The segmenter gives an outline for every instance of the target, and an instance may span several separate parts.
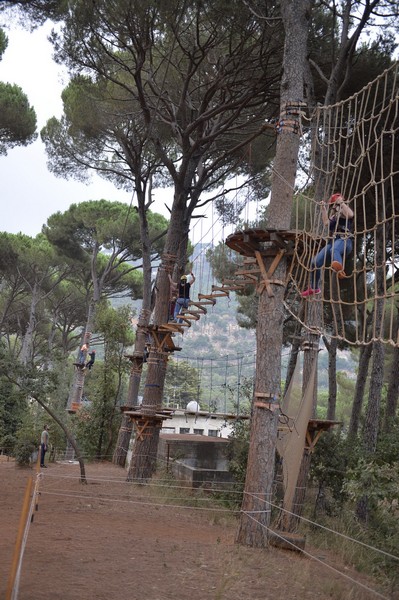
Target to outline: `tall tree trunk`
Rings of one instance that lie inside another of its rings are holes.
[[[396,411],[397,411],[399,394],[399,379],[398,375],[399,355],[399,346],[395,346],[392,352],[392,364],[389,377],[387,395],[386,404],[386,408],[383,426],[383,430],[386,434],[392,430],[395,423]],[[399,319],[397,316],[397,321],[396,334],[399,335]]]
[[[367,380],[369,366],[372,350],[372,344],[368,344],[360,348],[359,357],[358,373],[357,376],[354,396],[348,433],[348,437],[356,437],[358,432],[364,396]]]
[[[142,304],[138,319],[133,355],[130,359],[132,363],[126,402],[126,407],[131,408],[137,405],[143,366],[146,354],[147,332],[152,310],[151,303],[151,276],[152,272],[151,257],[151,243],[147,215],[148,205],[146,205],[145,186],[142,185],[141,176],[141,165],[132,165],[132,171],[137,173],[136,182],[136,193],[137,193],[143,268],[143,297]],[[129,417],[123,414],[113,457],[114,464],[125,466],[134,424]],[[151,202],[151,184],[149,190],[149,205]],[[152,180],[149,178],[149,185]]]
[[[381,398],[384,375],[384,366],[385,346],[380,340],[373,342],[372,359],[372,365],[368,400],[363,431],[363,445],[366,455],[373,455],[376,449],[379,430],[380,418]],[[385,255],[385,237],[381,233],[381,227],[377,227],[375,238],[375,254],[374,258],[375,280],[374,320],[373,325],[374,329],[373,333],[376,338],[381,338],[384,325],[383,317],[385,300],[384,295],[385,267],[386,262]],[[356,512],[359,519],[365,522],[368,520],[368,497],[366,493],[358,502]]]
[[[258,310],[257,349],[255,389],[251,413],[251,436],[244,493],[240,521],[236,538],[236,542],[257,547],[264,547],[267,542],[270,522],[270,506],[275,466],[275,453],[279,413],[279,404],[281,372],[281,352],[283,336],[283,316],[281,308],[283,303],[284,291],[282,287],[274,285],[271,298],[263,287],[260,294]],[[283,74],[281,86],[281,113],[287,102],[295,100],[302,101],[304,90],[304,68],[306,57],[311,2],[303,0],[293,3],[289,0],[283,0],[281,6],[285,35]],[[269,227],[279,229],[289,229],[291,220],[292,200],[297,164],[299,145],[299,137],[297,133],[283,129],[278,138],[274,169]],[[282,259],[273,275],[278,279],[285,280],[286,272],[286,260]],[[265,268],[269,269],[270,261],[264,260]]]
[[[136,337],[133,355],[130,359],[132,363],[126,402],[126,407],[131,408],[138,405],[138,397],[143,365],[145,359],[146,349],[146,340],[147,336],[146,332],[150,317],[151,311],[143,307],[140,312],[136,332]],[[125,467],[127,454],[129,449],[130,441],[133,429],[133,423],[128,415],[123,414],[118,434],[118,438],[113,456],[113,463]]]
[[[285,395],[289,387],[292,378],[294,374],[299,352],[302,341],[301,330],[302,332],[302,322],[304,318],[304,309],[305,305],[302,304],[300,313],[297,321],[295,325],[294,333],[292,341],[289,361],[288,363],[286,377],[284,387],[284,395]]]
[[[326,346],[328,353],[328,370],[329,392],[327,414],[327,420],[335,420],[336,416],[337,387],[337,371],[336,364],[337,354],[338,340],[336,337],[332,337],[329,343],[325,338]]]
[[[166,364],[168,356],[166,351],[161,351],[156,344],[156,339],[152,336],[147,363],[147,374],[141,411],[146,417],[146,428],[141,435],[136,436],[128,476],[128,480],[147,480],[154,474],[159,437],[160,422],[156,419],[156,414],[162,407],[163,390],[166,371]],[[187,238],[188,232],[185,222],[186,198],[184,194],[176,193],[172,208],[170,222],[160,266],[158,270],[156,285],[156,294],[153,323],[155,327],[168,322],[169,302],[169,276],[179,254],[179,245]]]
[[[372,366],[370,380],[369,395],[365,418],[363,433],[363,444],[366,451],[370,453],[375,453],[379,429],[380,412],[381,404],[381,397],[384,375],[384,363],[385,347],[382,341],[373,341]]]

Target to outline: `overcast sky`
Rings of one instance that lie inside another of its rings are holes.
[[[64,212],[73,203],[89,200],[107,199],[130,203],[132,194],[116,189],[113,185],[98,177],[94,177],[90,185],[56,177],[47,170],[44,146],[39,137],[36,142],[26,147],[18,147],[10,150],[7,156],[0,156],[0,199],[1,213],[0,230],[15,233],[21,232],[31,236],[38,234],[50,215],[58,211]],[[19,28],[6,29],[9,42],[0,64],[0,81],[19,85],[27,95],[30,103],[36,111],[38,122],[38,132],[52,116],[60,117],[62,113],[62,103],[60,95],[68,80],[65,71],[52,61],[52,47],[46,38],[51,30],[51,23],[31,33]],[[202,237],[208,244],[213,235],[216,241],[229,234],[232,229],[224,230],[215,222],[212,226],[213,217],[209,212],[208,218],[193,223],[192,230],[196,244]],[[168,216],[164,203],[171,199],[171,190],[159,190],[155,192],[156,201],[154,210]]]

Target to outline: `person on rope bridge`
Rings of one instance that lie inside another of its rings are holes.
[[[178,292],[175,305],[174,312],[174,321],[176,321],[177,317],[180,312],[182,308],[188,308],[190,297],[190,289],[195,281],[195,275],[191,272],[190,282],[186,275],[182,275],[180,281],[178,288]],[[176,322],[182,322],[181,319]]]
[[[353,246],[353,219],[354,215],[352,210],[348,205],[344,197],[339,193],[335,193],[330,198],[328,203],[331,208],[329,215],[326,209],[325,202],[321,202],[321,211],[323,223],[329,228],[328,236],[326,244],[311,261],[312,274],[311,275],[310,287],[302,293],[302,297],[306,297],[320,293],[321,268],[327,261],[331,261],[331,268],[337,272],[339,278],[346,277],[344,270],[344,259],[352,252]]]
[[[90,358],[90,360],[85,365],[90,371],[95,361],[96,352],[97,351],[93,350],[88,354]]]

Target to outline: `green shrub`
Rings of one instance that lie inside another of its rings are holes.
[[[31,459],[32,455],[37,449],[36,445],[29,441],[18,441],[15,447],[15,458],[18,465],[22,467],[31,465]]]
[[[1,450],[2,453],[9,456],[13,456],[14,455],[16,443],[17,441],[14,435],[10,434],[5,434],[2,438],[0,442],[0,446]]]

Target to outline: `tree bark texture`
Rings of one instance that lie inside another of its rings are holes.
[[[252,404],[250,442],[246,477],[241,516],[236,541],[249,546],[264,547],[267,543],[271,512],[269,502],[271,498],[274,477],[276,444],[278,428],[280,387],[281,383],[281,352],[283,337],[283,307],[284,291],[282,287],[273,284],[273,296],[269,297],[264,287],[260,293],[258,313],[255,391]],[[281,112],[288,101],[302,101],[304,92],[304,68],[307,52],[307,43],[311,2],[303,0],[293,3],[289,0],[282,0],[281,6],[285,35],[283,66],[284,70],[281,85]],[[291,220],[292,204],[300,140],[297,133],[283,128],[278,137],[274,167],[269,217],[269,228],[289,229]],[[282,259],[273,277],[284,281],[286,276],[286,260]],[[269,261],[264,262],[267,271]]]
[[[336,416],[337,388],[337,367],[336,363],[337,355],[338,339],[334,336],[330,341],[328,347],[328,370],[329,392],[328,401],[327,416],[327,420],[335,420]]]
[[[137,325],[134,349],[126,403],[127,407],[138,406],[138,396],[144,359],[146,353],[147,331],[151,315],[151,276],[152,272],[151,257],[151,243],[147,216],[146,191],[142,180],[141,163],[139,159],[136,163],[131,164],[132,172],[136,173],[136,191],[138,202],[138,210],[142,253],[143,271],[143,299]],[[125,466],[134,424],[128,416],[123,415],[113,456],[113,463],[121,466]],[[149,193],[151,198],[151,186],[149,186]],[[151,181],[150,174],[147,183]]]
[[[379,427],[380,418],[381,398],[384,376],[384,367],[385,345],[379,341],[373,341],[372,364],[368,402],[366,411],[364,428],[363,433],[363,443],[364,447],[367,452],[374,453],[376,449]],[[375,337],[381,337],[382,330],[384,326],[384,306],[385,302],[384,293],[385,269],[385,240],[379,227],[376,232],[375,241],[375,254],[374,258],[375,264],[375,295],[374,320],[373,325]]]
[[[392,364],[389,376],[386,404],[386,408],[383,427],[384,432],[388,433],[392,430],[394,426],[396,413],[398,405],[399,389],[399,378],[398,374],[399,356],[399,346],[396,346],[393,350]],[[399,329],[397,325],[397,334],[399,333]],[[399,320],[397,316],[397,321],[399,326]]]
[[[172,207],[170,223],[165,243],[164,251],[158,271],[156,285],[156,293],[153,322],[155,327],[168,322],[170,284],[168,276],[172,270],[180,249],[180,245],[186,240],[188,233],[185,218],[186,198],[182,195],[176,194]],[[147,364],[148,367],[141,412],[152,418],[162,408],[163,391],[166,372],[166,364],[168,356],[166,352],[160,352],[152,338]],[[153,432],[154,436],[136,436],[133,449],[132,459],[129,470],[128,478],[132,480],[141,479],[149,479],[154,472],[159,438],[159,430],[154,419],[153,428],[147,430]]]
[[[269,526],[274,475],[277,432],[279,417],[279,408],[283,311],[282,305],[284,289],[273,287],[274,297],[270,298],[265,293],[259,297],[257,339],[257,354],[254,398],[252,404],[250,441],[244,494],[241,511],[240,523],[236,538],[238,543],[256,547],[264,547],[267,543]],[[285,270],[285,261],[281,261],[280,272],[276,277],[281,277]]]
[[[372,344],[360,347],[358,372],[356,381],[355,390],[348,433],[348,437],[355,437],[358,432],[363,403],[364,396],[367,380],[369,366],[372,350]]]

